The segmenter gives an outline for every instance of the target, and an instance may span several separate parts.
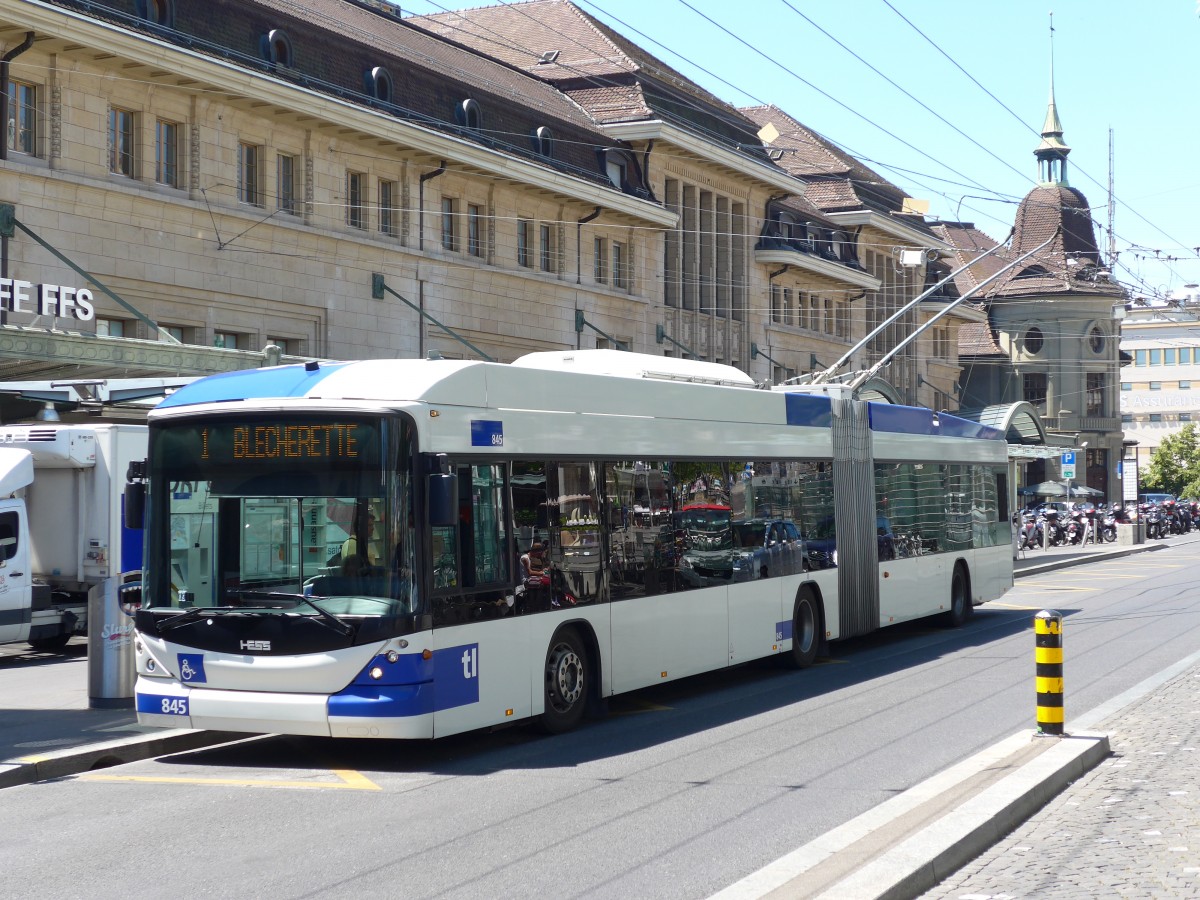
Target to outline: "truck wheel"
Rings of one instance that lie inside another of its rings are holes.
[[[58,652],[64,649],[70,641],[71,634],[60,634],[49,638],[31,639],[27,641],[30,647],[37,651],[46,652]]]
[[[541,718],[541,725],[544,730],[553,734],[563,733],[576,727],[584,715],[589,687],[587,652],[577,632],[572,628],[566,628],[555,635],[548,650],[544,670],[544,711]]]

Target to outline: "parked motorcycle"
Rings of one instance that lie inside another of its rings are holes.
[[[1146,529],[1146,535],[1148,539],[1160,539],[1167,537],[1167,530],[1162,511],[1156,504],[1147,504],[1141,508],[1141,517]]]
[[[1059,509],[1052,507],[1043,507],[1039,520],[1039,528],[1042,532],[1042,546],[1060,546],[1066,541],[1066,533],[1060,518]]]
[[[1038,548],[1042,545],[1042,532],[1038,524],[1038,516],[1032,509],[1022,510],[1018,534],[1018,545],[1021,550],[1028,550]]]
[[[1077,508],[1071,510],[1067,515],[1063,526],[1065,535],[1065,543],[1069,545],[1082,544],[1086,531],[1086,524],[1083,512]]]
[[[1114,507],[1105,510],[1097,518],[1100,523],[1097,533],[1098,539],[1102,542],[1115,542],[1117,539],[1117,513]]]

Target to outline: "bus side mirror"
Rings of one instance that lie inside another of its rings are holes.
[[[427,487],[428,510],[430,525],[434,527],[454,526],[458,524],[458,478],[452,474],[434,474],[428,476]]]
[[[130,462],[126,476],[127,481],[124,496],[124,523],[126,528],[133,530],[140,530],[144,528],[146,488],[146,460]]]
[[[126,487],[124,498],[124,521],[126,529],[139,530],[144,529],[144,520],[146,487],[145,483],[129,483]]]

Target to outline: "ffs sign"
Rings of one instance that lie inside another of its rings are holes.
[[[48,284],[38,284],[11,278],[0,278],[0,307],[10,312],[62,318],[73,318],[80,321],[91,321],[95,314],[92,292],[88,289]]]

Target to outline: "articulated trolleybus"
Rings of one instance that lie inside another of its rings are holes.
[[[144,483],[147,565],[136,619],[136,706],[141,724],[344,737],[432,738],[532,717],[553,733],[571,728],[608,696],[772,655],[800,668],[814,662],[820,644],[929,615],[955,626],[1013,583],[1004,438],[995,430],[930,410],[853,400],[834,387],[760,389],[740,370],[717,364],[598,350],[530,354],[510,364],[444,360],[397,360],[310,364],[213,376],[180,389],[151,413]]]

